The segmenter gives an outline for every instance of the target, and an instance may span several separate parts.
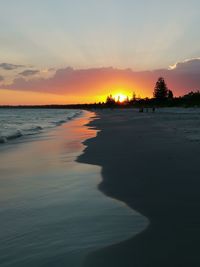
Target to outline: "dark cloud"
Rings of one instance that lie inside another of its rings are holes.
[[[197,59],[184,60],[186,61],[176,63],[172,68],[174,71],[190,73],[198,73],[196,72],[200,73],[200,58],[195,58]]]
[[[5,70],[13,70],[19,68],[26,67],[23,65],[19,65],[8,63],[0,63],[0,68],[4,69]]]
[[[26,77],[27,76],[31,76],[39,73],[41,71],[37,70],[32,70],[28,69],[26,70],[25,70],[19,73],[21,75]]]
[[[0,82],[4,80],[4,78],[1,74],[0,77]]]
[[[110,67],[106,68],[76,69],[69,67],[57,70],[54,76],[46,79],[42,78],[27,81],[25,78],[16,78],[11,85],[0,86],[3,88],[13,90],[21,90],[59,94],[69,94],[75,96],[88,95],[93,96],[111,93],[116,88],[130,88],[140,94],[143,95],[151,96],[155,83],[159,76],[164,76],[169,88],[177,95],[181,95],[188,92],[188,91],[200,89],[200,59],[197,58],[177,63],[171,69],[161,69],[150,71],[134,71],[130,69],[118,69]],[[35,75],[38,71],[34,72]],[[26,72],[24,76],[27,76]]]

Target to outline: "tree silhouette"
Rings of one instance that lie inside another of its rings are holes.
[[[132,99],[132,101],[135,102],[136,100],[136,94],[133,90]]]
[[[113,95],[109,95],[107,98],[106,103],[108,106],[114,106],[115,104],[115,99],[111,96]]]
[[[168,99],[172,100],[173,98],[173,92],[170,90],[168,90]]]
[[[153,95],[155,99],[159,101],[163,101],[167,99],[169,90],[168,89],[163,77],[158,78],[158,81],[157,81],[155,86]]]

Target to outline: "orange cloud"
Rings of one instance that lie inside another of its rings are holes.
[[[159,76],[163,76],[166,80],[168,87],[174,91],[175,95],[181,95],[191,90],[198,89],[200,82],[199,72],[200,68],[200,59],[193,59],[177,63],[172,69],[163,69],[151,71],[143,71],[137,72],[130,69],[116,69],[111,67],[107,68],[81,69],[74,69],[70,67],[57,70],[54,76],[49,78],[40,78],[29,80],[22,78],[15,79],[11,85],[1,85],[1,89],[13,90],[16,95],[18,91],[24,92],[24,101],[30,104],[30,98],[32,97],[31,92],[37,95],[38,101],[34,101],[41,103],[78,103],[100,101],[105,100],[105,97],[110,94],[122,93],[131,96],[133,91],[134,91],[142,97],[146,96],[151,97],[154,86],[156,81]],[[12,102],[12,95],[10,101]]]

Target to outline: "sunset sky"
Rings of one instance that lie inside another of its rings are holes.
[[[24,104],[77,103],[101,101],[105,100],[106,95],[122,93],[131,96],[133,91],[142,97],[147,96],[151,97],[154,85],[159,76],[164,76],[169,88],[178,96],[192,90],[200,89],[200,33],[199,29],[200,21],[199,11],[200,7],[200,0],[173,0],[169,1],[153,0],[83,0],[22,0],[18,1],[8,0],[1,0],[0,17],[0,104]]]

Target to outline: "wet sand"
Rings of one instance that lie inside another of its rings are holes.
[[[171,130],[174,126],[173,116],[162,114],[152,114],[148,113],[140,114],[130,110],[106,110],[97,112],[98,119],[89,125],[100,130],[96,138],[89,139],[85,143],[88,147],[78,161],[101,166],[103,179],[99,186],[100,190],[110,197],[119,199],[149,219],[150,223],[146,230],[131,239],[97,251],[87,256],[84,267],[109,267],[113,266],[128,267],[141,267],[145,266],[154,267],[200,266],[200,256],[199,252],[200,232],[200,142],[191,142],[181,130],[181,118],[184,123],[184,113],[177,121],[176,130]]]

